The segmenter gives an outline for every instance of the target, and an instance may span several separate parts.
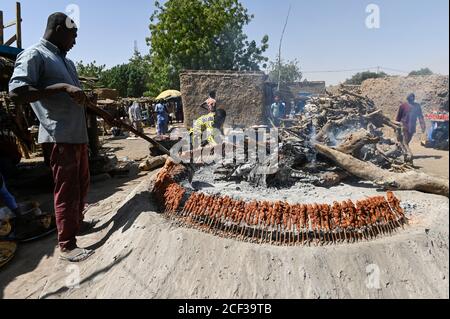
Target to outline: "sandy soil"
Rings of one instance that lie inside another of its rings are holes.
[[[144,141],[140,139],[130,138],[125,138],[115,139],[108,138],[104,139],[101,139],[102,146],[110,150],[110,152],[114,153],[120,161],[121,160],[128,159],[128,160],[141,161],[149,155],[149,145]],[[152,131],[146,130],[147,134]]]
[[[4,297],[55,298],[448,298],[448,199],[438,196],[429,196],[414,192],[400,192],[399,197],[411,203],[422,203],[416,207],[409,226],[392,236],[365,243],[318,247],[278,247],[267,245],[257,245],[220,238],[196,230],[175,227],[162,216],[155,212],[148,190],[151,177],[146,177],[138,188],[123,198],[123,192],[118,193],[90,210],[89,216],[101,220],[92,234],[80,238],[80,242],[85,246],[96,249],[96,254],[77,268],[57,260],[55,252],[51,252],[41,260],[33,272],[21,274],[7,284],[3,291]],[[14,274],[19,265],[13,263],[2,272],[2,278]],[[30,246],[22,249],[21,254],[29,253],[27,259],[33,259],[36,251]],[[71,287],[78,273],[80,281],[79,287]],[[18,255],[16,262],[25,263]],[[371,195],[377,192],[372,190],[366,193]],[[341,189],[335,188],[333,192],[338,193]]]
[[[87,216],[99,222],[90,234],[80,237],[81,246],[96,249],[95,255],[75,267],[58,260],[55,236],[21,246],[14,260],[0,271],[0,298],[301,298],[449,298],[448,261],[449,215],[448,198],[416,192],[397,192],[398,196],[410,206],[410,225],[391,236],[364,243],[318,247],[278,247],[266,245],[257,245],[221,238],[195,230],[176,227],[157,213],[149,192],[153,174],[130,180],[110,180],[93,185],[89,200],[92,205]],[[309,190],[301,197],[297,195],[300,200],[372,196],[379,192],[367,184],[324,189]],[[418,148],[416,153],[423,156],[418,163],[427,172],[441,176],[448,175],[448,153],[428,150]],[[147,145],[141,141],[120,140],[106,144],[116,146],[119,153],[129,158],[147,155]],[[79,287],[73,287],[77,277],[79,277]],[[291,199],[295,200],[295,193],[290,193]]]
[[[418,166],[420,170],[430,175],[443,178],[449,178],[449,152],[432,149],[428,149],[421,146],[418,140],[415,140],[411,145],[411,149],[415,157],[414,162],[416,166]]]

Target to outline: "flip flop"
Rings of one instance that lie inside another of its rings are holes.
[[[79,248],[77,248],[69,252],[61,252],[59,259],[65,261],[75,263],[81,262],[86,260],[95,253],[93,252],[95,251]]]

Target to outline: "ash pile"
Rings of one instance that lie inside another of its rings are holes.
[[[236,164],[236,160],[224,162],[215,169],[215,180],[246,181],[255,186],[285,188],[300,182],[312,184],[316,186],[329,187],[337,185],[352,175],[318,150],[317,145],[323,145],[362,161],[371,163],[383,170],[398,173],[403,173],[413,169],[412,155],[410,149],[404,141],[402,125],[389,119],[376,106],[372,100],[342,89],[338,95],[328,95],[309,99],[304,112],[300,115],[282,120],[278,133],[277,162],[271,155],[264,161],[253,160],[246,157],[246,163]],[[272,150],[266,142],[267,154],[273,154]],[[246,135],[245,141],[246,149],[251,142]],[[260,173],[266,172],[269,167],[270,173]]]

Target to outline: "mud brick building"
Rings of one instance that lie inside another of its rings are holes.
[[[209,91],[216,91],[217,95],[217,107],[225,109],[228,115],[227,120],[225,125],[231,127],[246,127],[257,125],[265,124],[266,114],[266,106],[271,103],[271,91],[266,82],[266,75],[262,72],[244,72],[222,71],[185,71],[180,74],[181,89],[185,118],[185,125],[192,127],[193,123],[198,117],[208,113],[199,106],[207,99]]]

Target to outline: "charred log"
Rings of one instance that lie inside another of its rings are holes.
[[[319,144],[315,146],[318,152],[332,160],[340,167],[349,173],[364,180],[371,181],[380,186],[386,189],[407,190],[415,190],[427,193],[449,196],[449,181],[443,179],[430,176],[426,174],[415,171],[410,171],[403,173],[393,173],[382,169],[371,163],[365,162],[355,158],[352,156],[326,146]]]

